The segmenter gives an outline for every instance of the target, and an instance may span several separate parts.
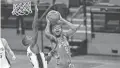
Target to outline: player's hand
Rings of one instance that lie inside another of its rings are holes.
[[[13,55],[12,60],[15,60],[16,58],[16,56],[14,56]]]

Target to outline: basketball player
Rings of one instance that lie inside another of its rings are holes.
[[[51,11],[50,10],[46,16],[47,25],[45,30],[45,34],[48,39],[54,39],[55,42],[55,36],[52,35],[50,30],[53,26],[58,25],[62,25],[60,26],[65,25],[67,25],[69,28],[74,30],[76,27],[74,27],[72,23],[68,22],[68,21],[61,17],[61,15],[58,11],[52,10]]]
[[[10,48],[7,42],[4,38],[0,38],[0,68],[11,68],[11,65],[7,57],[8,53],[12,55],[12,60],[15,60],[16,58],[16,57],[13,52]]]
[[[37,23],[38,17],[38,9],[36,4],[35,9],[35,13],[34,20],[32,25],[33,33],[34,36],[33,37],[29,36],[24,36],[23,40],[22,41],[22,42],[24,46],[28,46],[27,51],[27,55],[29,58],[29,59],[33,66],[33,68],[46,68],[47,65],[45,65],[46,63],[44,56],[45,55],[41,52],[37,43],[38,35],[38,21]]]
[[[51,21],[52,23],[53,24],[55,25],[51,25],[51,23],[49,22],[47,24],[46,31],[47,29],[46,34],[47,38],[51,41],[51,45],[53,46],[53,49],[49,54],[50,57],[51,55],[56,57],[58,60],[57,65],[58,63],[57,68],[69,68],[71,64],[71,62],[70,49],[68,41],[69,37],[70,37],[76,32],[79,27],[80,27],[81,23],[80,23],[78,27],[77,27],[72,24],[66,21],[63,21],[65,20],[62,21],[66,23],[67,22],[68,25],[72,28],[67,32],[65,33],[64,34],[61,23],[53,23],[54,22],[57,21],[55,22],[59,22],[57,20],[60,20],[58,19],[57,19],[53,21]],[[52,18],[54,17],[52,17],[51,20],[54,20]],[[49,30],[50,32],[48,35]],[[48,19],[46,20],[50,21]],[[71,25],[73,26],[70,26]]]
[[[58,62],[56,63],[58,64],[57,67],[60,68],[69,68],[69,67],[71,64],[71,56],[70,49],[68,41],[69,37],[73,35],[77,30],[79,27],[80,26],[76,27],[73,31],[72,29],[69,31],[65,33],[63,32],[62,28],[63,27],[59,25],[55,25],[52,29],[51,31],[53,32],[51,32],[56,38],[57,42],[53,41],[52,40],[54,39],[50,39],[53,47],[55,48],[55,46],[57,46],[56,49],[53,50],[49,53],[50,57],[51,55],[55,56],[55,59],[56,57]]]

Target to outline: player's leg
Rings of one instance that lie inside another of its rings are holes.
[[[70,63],[65,60],[60,60],[59,58],[57,65],[57,67],[55,68],[74,68],[74,65]]]
[[[58,59],[56,60],[58,60],[56,68],[69,68],[69,63],[64,60]]]

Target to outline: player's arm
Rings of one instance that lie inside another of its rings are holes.
[[[7,41],[4,39],[2,39],[3,41],[4,46],[6,50],[6,52],[12,55],[12,59],[15,60],[16,58],[15,54],[14,53],[9,46]]]
[[[45,29],[45,36],[50,40],[56,41],[55,35],[54,37],[50,32],[50,23],[46,17],[47,25]]]
[[[47,62],[49,63],[52,57],[55,55],[56,51],[56,45],[53,41],[51,44],[51,46],[52,50],[49,52],[47,57],[46,58]]]
[[[54,56],[54,55],[56,51],[57,46],[56,43],[52,42],[51,45],[52,50],[48,53],[48,56]]]
[[[74,34],[80,27],[82,23],[80,23],[77,27],[73,25],[72,26],[76,27],[74,29],[70,29],[69,31],[65,33],[66,37],[71,37],[73,34],[74,36]]]
[[[74,27],[72,23],[68,21],[63,18],[62,17],[60,14],[60,21],[64,23],[62,24],[66,24],[70,29],[75,29],[76,28],[75,25]]]
[[[36,4],[35,7],[35,13],[33,22],[32,26],[33,32],[32,42],[32,46],[30,47],[32,47],[37,43],[38,35],[38,9]]]

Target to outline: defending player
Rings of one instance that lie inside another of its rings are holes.
[[[35,9],[35,13],[34,20],[32,25],[33,33],[34,36],[32,37],[28,36],[24,36],[24,37],[22,41],[22,42],[24,46],[28,46],[27,51],[27,55],[29,58],[29,59],[33,66],[33,68],[47,68],[46,65],[47,67],[46,62],[44,56],[45,55],[41,52],[37,43],[38,35],[38,21],[37,23],[38,17],[38,9],[36,4]]]
[[[8,53],[12,55],[12,60],[15,60],[16,58],[13,52],[9,46],[7,42],[4,38],[0,38],[0,68],[11,68],[11,66],[10,62],[7,57]]]

